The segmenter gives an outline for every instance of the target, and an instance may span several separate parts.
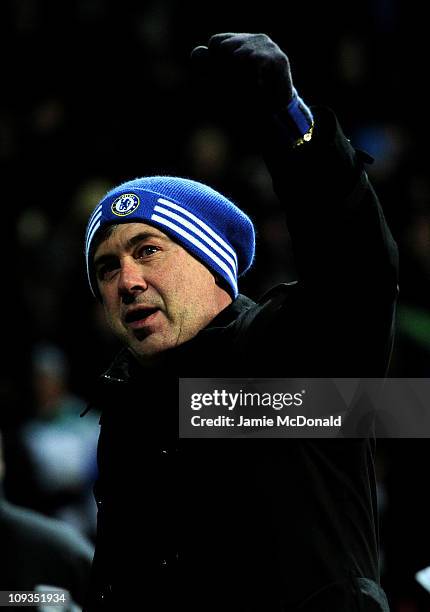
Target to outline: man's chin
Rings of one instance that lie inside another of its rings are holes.
[[[144,362],[157,361],[162,358],[163,354],[168,348],[163,341],[163,339],[157,338],[155,334],[148,333],[144,334],[143,330],[139,330],[139,334],[135,333],[133,334],[134,338],[128,344],[129,348],[138,360]]]
[[[132,330],[132,337],[140,343],[142,343],[154,333],[149,330],[150,329],[134,329],[136,330]]]

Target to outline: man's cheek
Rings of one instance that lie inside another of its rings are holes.
[[[119,313],[113,311],[106,306],[105,307],[105,317],[107,324],[112,331],[116,334],[123,334],[126,330],[121,320]]]

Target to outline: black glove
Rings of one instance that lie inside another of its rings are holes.
[[[293,85],[289,60],[285,53],[266,34],[234,33],[221,33],[211,37],[207,47],[203,46],[196,47],[191,54],[192,64],[200,74],[210,77],[209,95],[228,102],[230,110],[236,108],[242,119],[248,115],[255,120],[258,116],[255,111],[265,111],[259,113],[263,126],[263,132],[274,126],[277,132],[283,134],[283,138],[293,147],[299,146],[311,139],[313,130],[313,116],[311,110],[298,95]]]
[[[223,87],[225,96],[239,96],[242,103],[262,105],[267,109],[275,112],[284,108],[291,102],[294,93],[289,60],[285,53],[265,34],[239,33],[220,33],[211,37],[207,46],[199,46],[193,49],[191,56],[193,66],[199,73],[206,74],[214,79],[214,86]]]

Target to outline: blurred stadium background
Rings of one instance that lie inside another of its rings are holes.
[[[205,44],[211,34],[224,31],[267,32],[290,56],[296,87],[308,103],[332,106],[353,144],[376,157],[368,170],[401,251],[401,291],[391,377],[427,377],[430,372],[430,188],[427,111],[430,97],[425,60],[428,40],[424,4],[387,0],[317,3],[263,2],[214,2],[73,0],[66,3],[49,0],[3,0],[0,9],[1,80],[0,134],[3,295],[1,306],[3,357],[0,372],[0,427],[3,433],[6,464],[5,492],[9,500],[70,521],[93,539],[95,515],[90,489],[96,473],[95,458],[98,419],[76,419],[88,397],[92,381],[103,371],[117,348],[87,287],[82,251],[84,229],[89,211],[108,188],[120,181],[148,174],[178,174],[205,181],[227,194],[252,216],[259,226],[258,256],[254,268],[243,280],[242,291],[256,298],[274,283],[287,279],[290,259],[282,217],[251,130],[239,129],[226,112],[229,92],[201,90],[190,72],[189,55],[194,45]],[[429,440],[382,440],[377,447],[383,581],[394,612],[430,611],[430,595],[414,579],[415,571],[430,565],[429,504],[427,497],[430,450]]]

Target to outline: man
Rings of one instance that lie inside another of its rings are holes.
[[[42,587],[54,591],[68,591],[72,601],[59,607],[63,610],[77,610],[75,603],[82,607],[88,587],[93,550],[92,543],[77,530],[65,522],[54,519],[24,507],[10,503],[3,495],[3,479],[6,467],[3,461],[2,437],[0,432],[0,540],[2,546],[0,560],[0,590],[6,592],[41,591]],[[31,610],[42,609],[37,606],[31,606]]]
[[[308,108],[294,90],[287,56],[264,34],[218,34],[193,52],[193,61],[219,78],[227,71],[232,82],[239,81],[244,105],[251,105],[261,133],[263,153],[285,212],[294,247],[299,283],[277,285],[257,303],[238,293],[237,279],[251,266],[254,254],[254,230],[250,218],[225,197],[199,182],[173,177],[149,177],[126,182],[107,193],[89,220],[86,237],[87,269],[92,290],[103,302],[108,322],[125,347],[96,387],[92,404],[102,410],[96,497],[99,507],[97,544],[93,568],[93,585],[86,611],[133,609],[245,612],[389,610],[379,583],[373,447],[369,439],[339,440],[177,439],[178,377],[306,377],[384,376],[389,360],[397,285],[397,252],[375,195],[362,168],[367,155],[352,149],[329,109]]]

